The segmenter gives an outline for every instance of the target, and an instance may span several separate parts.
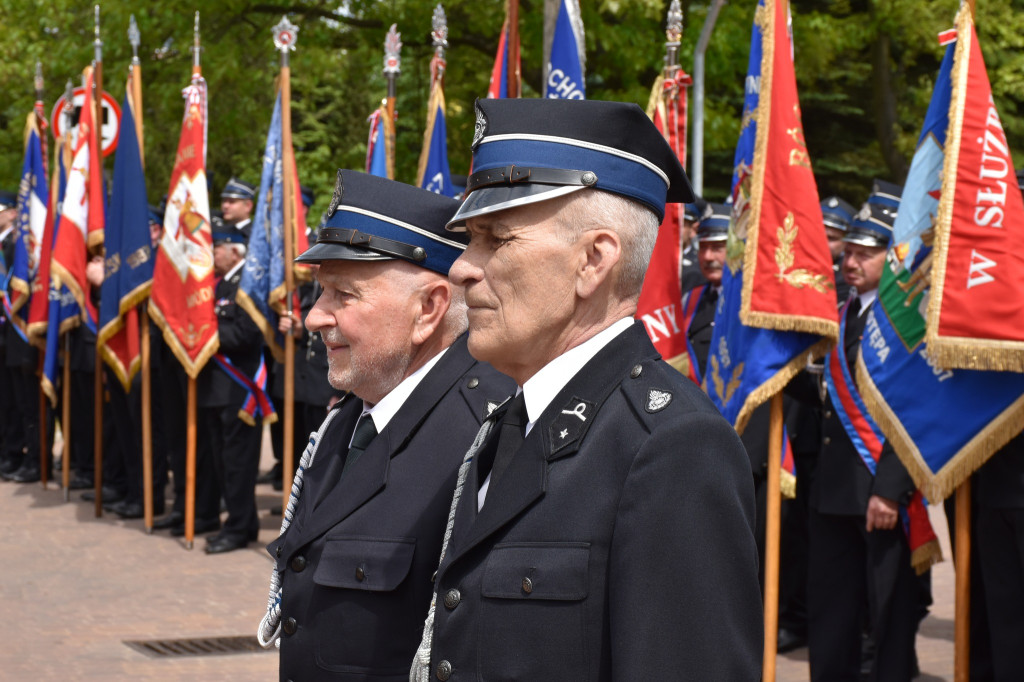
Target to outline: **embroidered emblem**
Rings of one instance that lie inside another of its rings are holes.
[[[564,429],[559,433],[559,438],[564,440],[567,437],[568,433],[568,429]]]
[[[339,169],[337,173],[336,183],[332,197],[328,206],[327,213],[328,218],[333,217],[339,205],[340,205],[343,193],[343,183],[341,170]]]
[[[587,406],[584,402],[580,402],[571,410],[562,410],[562,414],[574,415],[582,421],[586,422],[586,417],[584,416]]]
[[[647,413],[655,413],[662,410],[670,404],[673,398],[672,393],[655,389],[650,389],[647,400],[646,409]]]
[[[593,414],[596,408],[595,404],[574,396],[563,405],[563,409],[557,414],[548,427],[547,433],[552,455],[567,448],[574,443],[578,442],[589,425],[588,417]]]
[[[474,153],[487,132],[487,121],[486,117],[478,104],[474,103],[476,118],[473,139],[471,145],[471,149]]]

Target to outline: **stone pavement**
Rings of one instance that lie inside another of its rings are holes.
[[[45,491],[39,484],[0,483],[0,555],[8,557],[0,582],[0,598],[4,616],[0,622],[0,679],[16,681],[81,680],[264,680],[276,679],[277,652],[159,658],[149,658],[124,644],[125,640],[168,639],[253,635],[265,609],[271,560],[261,547],[277,535],[280,518],[269,514],[269,507],[280,504],[281,497],[268,486],[257,487],[261,521],[260,540],[245,550],[214,556],[203,554],[204,540],[199,536],[192,552],[165,531],[146,536],[141,521],[126,521],[109,514],[95,519],[92,504],[79,501],[77,491],[69,504],[53,484]],[[933,570],[935,605],[923,624],[916,644],[923,675],[917,680],[931,682],[953,679],[953,575],[942,507],[931,507],[933,521],[947,560]],[[807,681],[806,648],[778,658],[778,681],[787,682]],[[272,462],[265,446],[262,470]]]

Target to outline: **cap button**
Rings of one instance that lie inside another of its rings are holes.
[[[426,254],[425,250],[421,247],[415,247],[412,252],[412,256],[414,260],[418,261],[422,261],[426,258]]]
[[[591,171],[587,171],[582,174],[581,178],[581,182],[586,186],[590,186],[594,185],[597,181],[597,177],[595,173]]]

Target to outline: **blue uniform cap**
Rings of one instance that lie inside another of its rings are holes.
[[[703,215],[707,205],[707,202],[698,196],[692,202],[684,204],[684,220],[691,222],[696,222],[700,220]]]
[[[705,209],[697,229],[697,237],[699,242],[727,241],[732,208],[729,204],[707,202]]]
[[[821,202],[821,207],[824,225],[845,232],[848,230],[851,222],[856,211],[853,206],[838,196],[830,196]]]
[[[694,196],[683,168],[662,135],[642,110],[634,104],[588,100],[534,99],[489,99],[476,101],[477,120],[472,148],[474,173],[468,178],[466,199],[448,226],[450,230],[463,230],[465,219],[557,197],[588,188],[608,191],[645,204],[663,220],[665,202],[691,202]]]
[[[892,238],[892,232],[897,212],[888,210],[876,204],[866,202],[853,220],[843,240],[852,243],[866,246],[879,247],[887,247]]]
[[[225,186],[221,194],[221,198],[232,198],[254,200],[256,189],[254,186],[235,177],[232,177]]]
[[[318,230],[316,243],[295,260],[301,263],[319,263],[334,260],[382,261],[400,259],[446,275],[452,264],[464,250],[467,240],[464,235],[445,232],[445,226],[459,207],[459,201],[432,192],[398,182],[352,170],[339,170],[335,187],[324,225]]]

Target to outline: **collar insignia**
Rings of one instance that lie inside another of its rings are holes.
[[[655,389],[651,389],[648,394],[646,408],[647,413],[655,413],[661,411],[670,404],[673,398],[672,393]]]

